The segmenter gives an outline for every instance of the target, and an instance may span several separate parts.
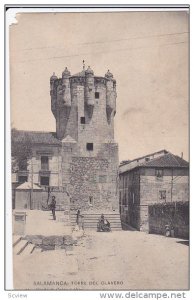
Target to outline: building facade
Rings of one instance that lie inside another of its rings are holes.
[[[104,76],[96,76],[89,66],[85,71],[85,66],[81,72],[72,76],[66,67],[60,78],[55,75],[51,76],[50,81],[51,109],[56,121],[56,132],[43,132],[21,131],[17,130],[14,136],[14,142],[23,143],[29,142],[32,149],[31,157],[24,163],[12,175],[14,186],[27,181],[42,187],[50,191],[63,191],[69,197],[70,209],[74,210],[81,209],[82,211],[119,212],[118,177],[118,146],[114,139],[114,118],[116,111],[116,82],[109,70]]]
[[[148,220],[148,206],[155,203],[159,203],[179,201],[189,201],[189,164],[183,159],[164,150],[120,164],[119,173],[120,180],[119,193],[119,199],[121,219],[124,224],[127,224],[139,230],[148,232],[149,227]]]

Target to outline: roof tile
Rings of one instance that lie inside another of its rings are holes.
[[[162,156],[151,160],[147,162],[142,163],[140,166],[155,167],[188,167],[189,165],[189,163],[180,157],[177,156],[172,154],[173,153],[168,153]]]
[[[26,142],[28,141],[35,144],[44,144],[61,145],[61,141],[56,137],[56,133],[52,132],[34,131],[30,131],[16,130],[14,134],[13,136],[12,134],[12,139],[16,142]]]

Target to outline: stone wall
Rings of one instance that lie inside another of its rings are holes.
[[[116,193],[116,176],[115,172],[111,174],[111,169],[109,163],[107,159],[101,159],[94,157],[73,157],[72,162],[70,180],[70,185],[72,186],[71,201],[71,208],[76,209],[80,208],[81,210],[88,211],[94,211],[96,210],[104,212],[107,211],[118,210],[118,196]]]
[[[77,140],[78,138],[78,101],[77,94],[78,96],[77,88],[77,84],[72,84],[71,87],[71,106],[70,113],[68,118],[66,128],[65,126],[64,136],[70,135],[73,139]],[[61,127],[63,127],[63,124],[61,124]],[[64,119],[64,116],[63,117]]]
[[[110,124],[107,119],[106,108],[106,88],[103,84],[99,84],[95,86],[95,91],[99,92],[99,99],[94,99],[94,105],[91,119],[88,115],[87,109],[84,106],[84,87],[77,86],[78,91],[77,95],[78,107],[78,142],[81,149],[83,153],[86,152],[86,143],[94,143],[94,151],[89,154],[95,156],[98,151],[100,143],[113,142],[114,140],[114,133],[113,129],[114,125],[112,116]],[[80,123],[80,117],[85,117],[85,124]]]
[[[133,170],[133,171],[120,174],[120,208],[121,218],[122,222],[132,226],[138,229],[139,229],[140,217],[139,207],[140,195],[140,177],[139,170]]]
[[[31,243],[32,243],[37,247],[41,248],[42,250],[43,251],[59,249],[73,250],[73,247],[76,243],[77,245],[77,240],[73,239],[71,235],[58,236],[60,235],[48,236],[47,237],[40,235],[27,235],[26,234],[25,239]]]
[[[185,238],[188,239],[189,237],[189,202],[171,202],[173,203],[159,204],[154,204],[149,206],[149,233],[164,234],[165,234],[165,225],[169,225],[173,227],[174,229],[174,233],[175,237]]]
[[[107,211],[118,210],[118,202],[119,204],[118,195],[118,145],[114,143],[105,143],[100,145],[98,155],[92,156],[85,152],[83,153],[77,142],[68,142],[64,140],[62,143],[62,177],[63,185],[70,195],[71,201],[71,208],[77,210],[75,209],[81,208],[86,211],[101,210]]]
[[[48,189],[42,190],[34,190],[32,194],[31,189],[27,190],[20,190],[16,189],[15,192],[15,209],[27,209],[46,210],[50,210],[48,206],[51,202],[52,196],[56,196],[56,210],[69,210],[70,208],[70,198],[65,190],[64,191],[57,189],[51,188],[49,193],[48,194]]]
[[[188,201],[189,195],[189,184],[188,169],[177,169],[173,170],[173,177],[171,169],[163,169],[163,175],[160,179],[155,176],[155,168],[151,168],[147,169],[141,169],[141,175],[140,180],[141,188],[140,192],[141,204],[147,205],[151,203],[164,202],[164,200],[167,202],[171,202],[175,200],[178,201]],[[166,199],[161,199],[161,195],[160,191],[166,191],[165,196],[166,194]]]
[[[141,172],[140,181],[140,223],[139,230],[148,232],[149,228],[148,219],[148,205],[155,203],[173,202],[174,200],[179,201],[189,201],[189,184],[188,169],[177,169],[173,170],[173,177],[171,169],[163,169],[163,178],[157,178],[155,175],[155,169],[149,168],[151,169],[141,169],[140,174]],[[160,193],[164,193],[163,195]]]
[[[16,189],[15,192],[15,209],[41,209],[41,206],[43,194],[42,191],[36,190],[32,193],[30,189],[28,190],[20,190]]]

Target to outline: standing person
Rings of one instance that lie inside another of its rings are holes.
[[[103,231],[104,227],[105,220],[104,215],[105,214],[101,214],[99,221],[100,229],[101,230]]]
[[[53,218],[53,220],[56,220],[55,209],[56,211],[56,203],[55,196],[52,196],[52,200],[50,206],[52,212]]]
[[[76,223],[79,228],[81,215],[79,208],[76,215]]]
[[[85,216],[81,215],[81,225],[83,232],[84,230],[84,217]]]

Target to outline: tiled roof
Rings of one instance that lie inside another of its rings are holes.
[[[56,138],[56,133],[52,132],[34,131],[30,131],[16,130],[14,134],[12,135],[12,139],[16,142],[26,142],[28,141],[32,143],[33,144],[44,144],[61,145],[61,141],[60,140]]]
[[[131,163],[135,161],[138,161],[147,157],[153,156],[154,155],[159,154],[163,155],[169,153],[167,150],[163,149],[164,150],[160,150],[156,152],[153,152],[153,153],[142,156],[139,157],[131,160],[126,160],[121,162],[122,165]]]
[[[147,161],[149,160],[149,161],[164,155],[168,153],[169,152],[164,149],[153,153],[142,156],[132,160],[125,161],[120,163],[119,170],[120,168],[120,173],[122,173],[133,169],[143,164]]]
[[[119,168],[119,172],[122,173],[132,170],[136,168],[142,167],[165,168],[189,168],[189,163],[180,157],[173,154],[165,150],[162,150],[146,156],[132,160],[123,164],[120,164]],[[156,154],[157,156],[155,157],[152,156]]]
[[[173,153],[168,153],[164,155],[146,162],[145,162],[139,165],[141,166],[152,167],[183,167],[187,168],[189,167],[189,163],[180,157],[172,154]]]
[[[76,142],[71,136],[67,135],[62,141],[62,143],[76,143]]]
[[[27,190],[32,188],[32,186],[31,182],[25,182],[23,183],[16,188],[18,190]],[[38,185],[34,183],[33,186],[33,190],[42,190],[42,188],[38,186]]]

